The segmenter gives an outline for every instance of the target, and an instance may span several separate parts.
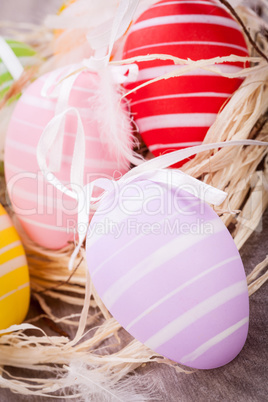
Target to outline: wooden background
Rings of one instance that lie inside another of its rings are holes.
[[[250,325],[248,338],[244,348],[237,358],[226,366],[218,369],[206,371],[198,371],[190,375],[176,374],[174,370],[165,366],[154,364],[141,369],[140,372],[149,372],[153,378],[159,396],[158,400],[165,402],[212,402],[216,401],[249,402],[263,402],[268,400],[267,363],[268,359],[267,320],[267,297],[268,283],[250,298]],[[62,0],[0,0],[0,20],[5,20],[40,23],[47,13],[54,13],[62,2]],[[255,232],[242,249],[241,254],[247,274],[251,271],[257,263],[263,260],[266,256],[268,243],[268,214],[266,214],[259,231]],[[8,389],[0,389],[0,402],[41,401],[64,401],[64,399],[19,396],[11,393]],[[15,370],[17,376],[26,374],[22,370]],[[258,0],[251,2],[256,5]]]

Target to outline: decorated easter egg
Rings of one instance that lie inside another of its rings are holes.
[[[87,263],[96,290],[109,311],[130,334],[156,352],[182,364],[195,368],[208,369],[219,367],[233,360],[244,345],[248,333],[249,306],[247,284],[244,269],[239,253],[231,236],[224,224],[210,206],[182,188],[178,188],[148,180],[138,180],[111,190],[102,200],[97,211],[91,221],[87,237]]]
[[[27,313],[29,306],[30,296],[29,273],[25,253],[19,237],[8,215],[0,203],[0,330],[5,329],[12,325],[21,323],[24,319]]]
[[[14,82],[14,78],[9,70],[10,64],[14,70],[14,61],[9,61],[9,65],[4,62],[1,58],[1,53],[11,51],[11,53],[19,62],[19,66],[23,72],[23,67],[27,69],[28,67],[39,64],[41,59],[38,56],[34,49],[26,44],[16,41],[8,39],[5,40],[0,37],[0,174],[3,174],[4,146],[7,128],[15,106],[15,102],[20,96],[20,90],[16,88],[17,92],[13,94],[9,94],[9,99],[4,99],[4,97],[7,93]],[[5,48],[7,44],[7,49],[2,49],[3,45]]]
[[[156,156],[168,152],[202,143],[209,127],[213,124],[220,109],[231,95],[240,85],[242,81],[239,77],[231,79],[203,69],[196,69],[181,76],[159,81],[139,89],[128,96],[131,103],[132,114],[142,137],[151,152]],[[151,54],[165,54],[184,59],[199,60],[231,55],[248,56],[247,47],[239,25],[219,2],[215,0],[207,0],[203,1],[195,0],[188,1],[178,0],[174,1],[164,0],[153,5],[143,13],[131,27],[124,48],[124,58],[129,58]],[[138,63],[139,73],[136,82],[126,85],[127,90],[131,90],[139,85],[184,66],[175,66],[171,60],[154,60]],[[243,66],[242,63],[227,63],[217,65],[223,73],[239,72]]]
[[[53,94],[59,89],[60,83],[70,72],[70,67],[65,67],[43,76],[30,85],[18,101],[8,129],[5,150],[5,172],[8,190],[12,205],[23,227],[30,238],[40,245],[52,249],[58,249],[66,245],[69,241],[73,241],[77,230],[77,204],[76,200],[63,193],[47,182],[39,168],[36,154],[39,141],[44,129],[54,116],[59,104]],[[112,119],[113,128],[117,129],[120,124],[124,136],[117,141],[128,146],[129,141],[128,134],[131,130],[128,114],[125,109],[118,107],[117,99],[111,99],[117,110],[117,115],[110,113],[106,100],[110,101],[111,93],[107,96],[100,88],[100,78],[98,74],[84,70],[76,78],[71,88],[66,109],[65,119],[62,123],[63,136],[51,149],[49,158],[53,158],[54,162],[61,158],[61,163],[57,171],[52,169],[59,180],[65,185],[70,182],[71,163],[77,137],[78,122],[77,116],[71,108],[75,108],[81,120],[85,137],[85,144],[84,185],[99,177],[118,177],[129,169],[129,163],[117,151],[113,143],[114,139],[108,137],[110,130],[108,118]],[[51,96],[42,95],[42,91],[50,80],[54,83],[54,77],[57,83],[47,90]],[[104,129],[108,132],[103,134]]]
[[[40,63],[40,59],[34,49],[28,45],[24,43],[9,39],[6,39],[6,43],[8,44],[10,48],[18,59],[23,67],[29,67],[34,65]],[[13,84],[14,80],[12,76],[8,70],[0,57],[0,100],[2,99],[11,86]]]

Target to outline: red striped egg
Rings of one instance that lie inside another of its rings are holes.
[[[220,109],[233,92],[240,86],[242,80],[238,78],[231,79],[199,69],[179,77],[162,80],[144,87],[129,95],[132,113],[143,139],[150,150],[155,156],[189,146],[198,145],[203,141],[209,127],[213,124]],[[239,25],[219,2],[215,0],[165,0],[153,5],[141,15],[131,28],[124,47],[124,58],[153,54],[167,54],[186,59],[198,60],[231,55],[248,56],[247,47]],[[147,81],[178,68],[170,61],[153,60],[149,62],[140,62],[138,79],[135,83],[127,84],[126,88],[130,90]],[[243,67],[242,63],[225,63],[218,66],[223,72],[237,72]]]
[[[24,92],[17,104],[8,129],[5,150],[5,170],[8,192],[14,209],[23,227],[31,239],[41,246],[53,249],[58,249],[65,246],[70,241],[74,240],[74,232],[77,232],[77,202],[48,183],[40,171],[37,160],[36,149],[43,131],[55,114],[57,99],[42,96],[42,90],[53,73],[59,83],[70,71],[70,66],[65,69],[60,69],[39,78]],[[123,174],[128,170],[128,162],[118,155],[107,138],[103,139],[100,134],[103,115],[101,121],[97,116],[96,106],[100,98],[100,77],[95,73],[84,70],[76,79],[70,93],[67,107],[74,107],[80,115],[84,130],[86,143],[84,173],[84,185],[99,177],[112,177]],[[75,115],[68,112],[65,120],[61,168],[55,175],[63,184],[68,185],[70,178],[71,163],[75,145],[77,126],[77,119]],[[126,120],[126,146],[128,143],[127,134],[131,124]]]

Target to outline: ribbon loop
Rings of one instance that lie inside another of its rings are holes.
[[[47,84],[42,93],[48,96],[56,96],[58,100],[55,117],[48,123],[41,136],[37,149],[37,161],[43,174],[51,184],[61,191],[78,201],[78,208],[77,229],[79,240],[69,262],[69,269],[72,269],[76,257],[86,236],[89,220],[89,214],[92,203],[100,200],[102,196],[94,199],[93,194],[95,186],[104,190],[104,194],[110,192],[107,179],[98,179],[84,186],[83,180],[85,159],[85,133],[79,111],[73,107],[68,107],[68,100],[71,89],[77,76],[73,69],[73,74],[61,80],[58,87],[48,95],[53,83],[53,79]],[[268,146],[265,142],[250,140],[241,140],[239,141],[221,142],[196,146],[176,151],[163,155],[141,164],[124,175],[120,180],[116,182],[118,186],[124,185],[134,181],[149,179],[159,183],[167,183],[167,172],[166,168],[200,152],[230,146],[255,145]],[[112,50],[115,40],[127,30],[139,1],[135,0],[121,0],[116,15],[108,35],[106,30],[103,35],[92,32],[92,37],[97,48],[94,56],[84,61],[84,66],[98,73],[102,69],[108,66]],[[63,126],[67,113],[74,113],[77,118],[77,130],[70,175],[71,189],[68,188],[58,180],[51,170],[57,171],[60,167],[63,139]],[[192,194],[209,203],[220,205],[226,197],[226,193],[189,176],[178,170],[172,170],[172,183],[173,187],[188,186],[187,191],[192,190]],[[137,77],[137,65],[128,66],[113,66],[112,70],[115,82],[122,83]],[[59,162],[51,161],[48,168],[46,158],[55,146],[53,153],[54,158],[59,158]],[[103,55],[103,48],[108,45],[108,49]],[[82,67],[77,74],[84,71]]]
[[[75,199],[79,199],[74,190],[69,190],[66,186],[62,184],[50,170],[46,160],[49,152],[57,139],[58,133],[66,114],[73,112],[77,118],[77,125],[76,142],[73,156],[72,165],[76,167],[71,170],[71,183],[80,186],[81,190],[83,187],[83,177],[85,157],[85,135],[83,126],[80,115],[76,108],[70,107],[54,117],[48,124],[41,135],[37,148],[36,154],[38,165],[44,176],[48,181],[60,191],[64,192],[71,197]]]
[[[168,184],[172,187],[176,188],[183,187],[181,186],[187,187],[187,191],[193,195],[206,202],[217,206],[221,204],[227,197],[227,193],[209,185],[181,171],[177,169],[159,169],[157,170],[151,170],[142,172],[135,175],[124,176],[118,181],[120,181],[126,184],[136,180],[141,180],[150,179],[157,183],[164,184]]]
[[[236,140],[238,141],[221,142],[201,145],[172,152],[158,157],[148,161],[134,168],[127,173],[115,183],[119,186],[128,184],[134,181],[149,179],[159,183],[168,184],[167,179],[167,170],[165,168],[181,161],[188,157],[204,151],[225,147],[236,146],[251,145],[268,146],[268,143],[254,140]],[[226,199],[227,193],[211,186],[194,178],[179,170],[169,170],[172,177],[171,185],[175,187],[183,186],[187,186],[187,191],[193,195],[204,201],[218,206]],[[102,188],[107,193],[109,192],[107,183],[107,179],[97,179],[84,187],[83,194],[85,203],[78,213],[78,228],[83,228],[79,233],[79,242],[74,252],[71,257],[69,264],[69,269],[72,269],[76,257],[82,245],[87,233],[88,222],[90,206],[93,200],[92,195],[95,186]]]
[[[83,62],[83,64],[86,68],[95,72],[97,72],[108,66],[109,60],[109,58],[107,54],[106,56],[98,58],[92,57],[88,59],[84,59]]]
[[[83,61],[81,66],[98,73],[103,69],[108,67],[112,73],[113,81],[119,84],[136,80],[138,75],[138,67],[136,64],[132,65],[118,66],[109,66],[109,61],[115,40],[125,32],[130,23],[139,1],[140,0],[122,0],[119,5],[113,22],[106,29],[104,33],[98,28],[91,33],[91,38],[95,47],[95,55]],[[41,92],[41,96],[57,100],[55,111],[55,116],[60,114],[68,108],[68,103],[70,94],[75,81],[84,69],[75,65],[67,68],[63,75],[57,70],[48,76]],[[54,127],[50,124],[47,126],[52,130],[56,130],[58,134],[53,141],[54,145],[50,152],[49,168],[51,172],[59,172],[62,162],[62,155],[64,134],[65,118],[65,113],[60,119],[61,123],[60,126]],[[72,176],[77,176],[77,168],[72,165]],[[56,123],[57,119],[51,120]],[[47,128],[44,133],[48,133]],[[108,44],[108,50],[105,48]]]

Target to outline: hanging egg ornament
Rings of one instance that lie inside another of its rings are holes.
[[[51,92],[59,90],[60,84],[70,73],[70,69],[75,71],[79,68],[68,66],[54,71],[41,77],[28,87],[19,100],[17,104],[10,123],[7,134],[5,153],[5,172],[8,192],[14,209],[23,227],[30,238],[39,245],[51,249],[59,249],[67,245],[68,241],[73,241],[77,232],[77,202],[48,183],[39,168],[36,154],[39,141],[44,129],[54,116],[57,105],[57,98],[42,95],[42,91],[49,80],[56,80],[57,84],[53,88]],[[85,69],[76,78],[70,92],[67,108],[72,107],[77,110],[81,119],[85,135],[85,147],[84,184],[88,183],[98,177],[117,178],[128,170],[129,164],[123,156],[117,152],[118,145],[131,149],[132,144],[130,138],[131,128],[128,112],[122,103],[118,106],[121,95],[114,84],[110,89],[109,96],[106,96],[107,80],[104,86],[98,74]],[[54,159],[62,158],[60,169],[55,174],[58,179],[65,184],[70,183],[70,176],[72,156],[77,135],[77,117],[73,112],[68,112],[65,118],[62,152],[58,155],[54,155]],[[111,134],[112,128],[118,137],[114,138]],[[111,104],[116,108],[117,114],[113,113]],[[56,151],[52,147],[50,157]]]
[[[0,203],[0,330],[5,329],[12,325],[21,323],[24,319],[28,311],[30,299],[30,290],[28,266],[24,250],[19,237],[14,227],[10,218]]]
[[[218,112],[233,92],[237,90],[242,82],[241,78],[228,78],[202,69],[198,69],[187,73],[182,76],[161,80],[137,90],[129,95],[132,114],[141,135],[149,149],[155,156],[172,151],[187,147],[201,144],[209,128],[215,120]],[[124,59],[151,54],[165,54],[184,59],[199,60],[232,55],[248,56],[247,47],[239,25],[220,2],[212,0],[201,1],[197,0],[184,1],[180,0],[173,1],[165,0],[153,5],[144,12],[131,27],[124,48]],[[171,60],[154,60],[139,63],[139,75],[137,81],[126,85],[127,90],[131,90],[139,85],[184,66],[175,66]],[[226,63],[216,65],[224,73],[238,72],[244,67],[243,63]]]
[[[154,182],[153,178],[122,185],[104,197],[91,221],[87,237],[87,261],[92,280],[99,295],[107,308],[115,318],[131,335],[154,351],[170,359],[193,368],[208,369],[219,367],[233,360],[241,350],[247,338],[249,314],[249,302],[246,278],[242,262],[236,246],[229,232],[221,220],[209,205],[182,189]]]
[[[10,39],[6,39],[5,41],[18,59],[23,67],[26,68],[40,63],[40,59],[35,50],[30,46],[24,43]],[[14,82],[14,80],[12,76],[8,70],[0,57],[0,101],[8,91]]]

